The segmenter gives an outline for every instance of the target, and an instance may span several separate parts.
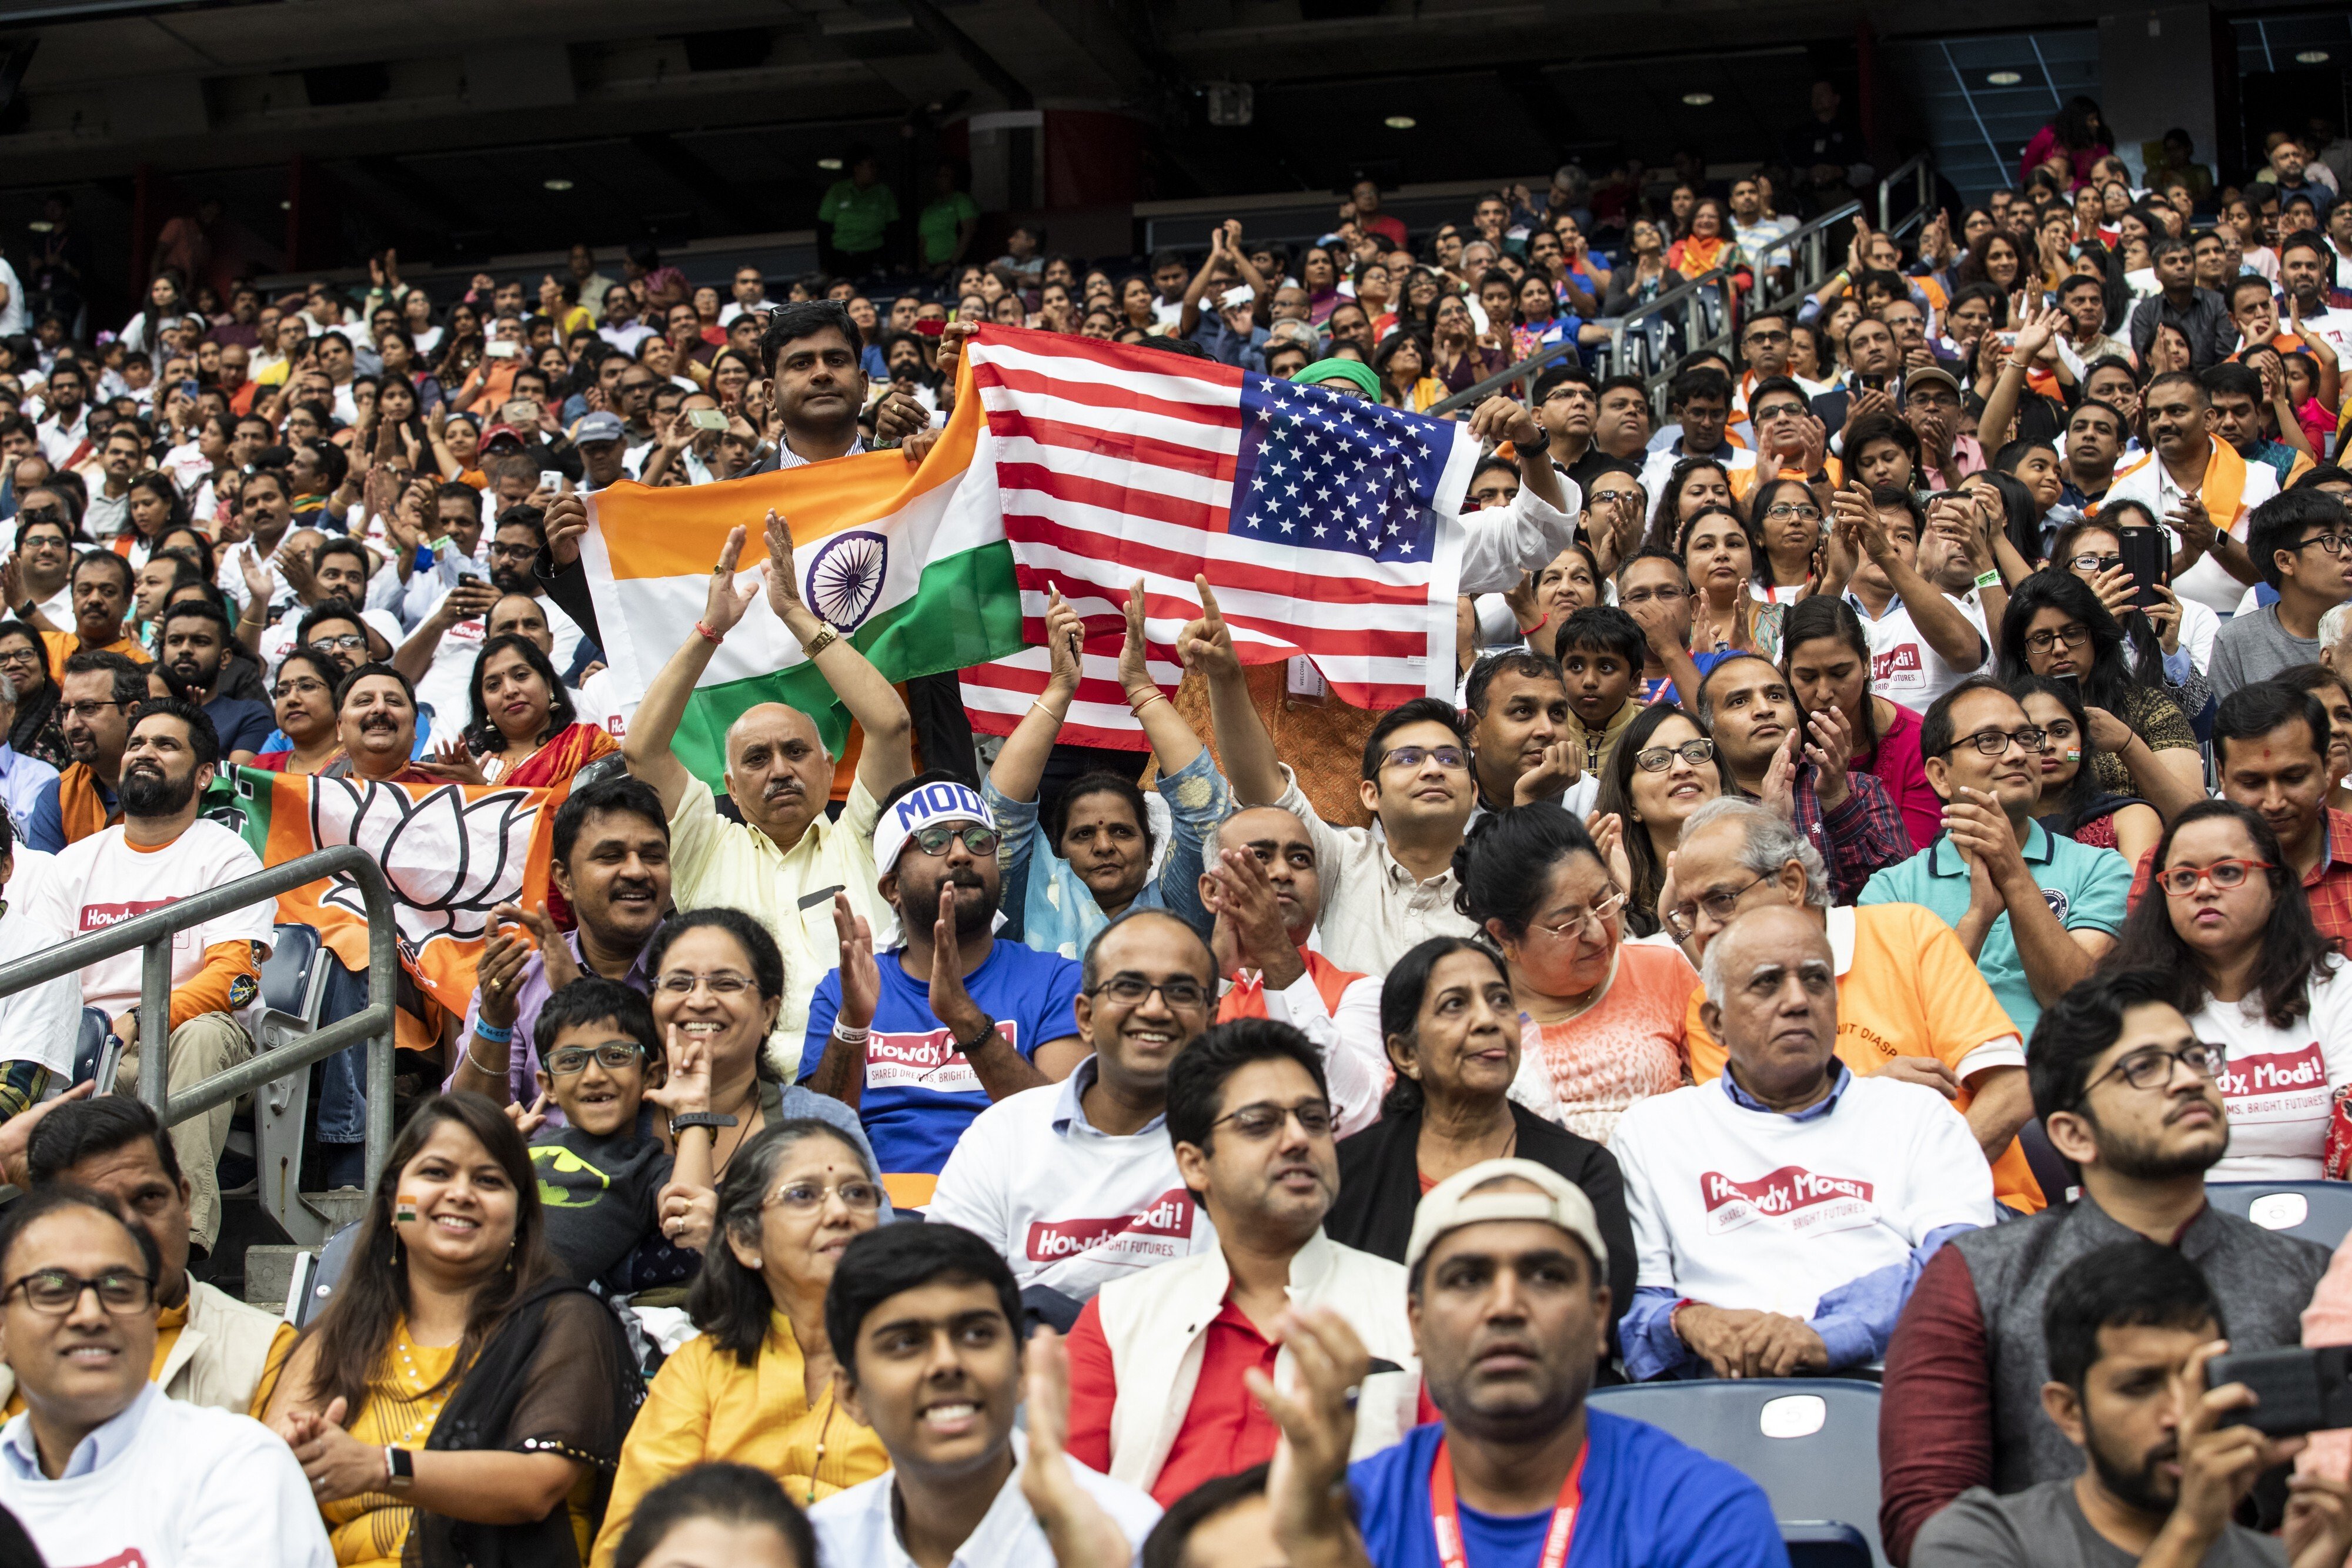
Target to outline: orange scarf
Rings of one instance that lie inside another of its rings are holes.
[[[1300,947],[1300,956],[1329,1014],[1336,1016],[1347,988],[1364,975],[1341,969],[1311,948]],[[1237,1019],[1266,1017],[1262,972],[1244,969],[1235,978],[1235,983],[1221,1001],[1215,1021],[1221,1023]]]
[[[100,794],[95,775],[88,765],[77,762],[69,764],[59,775],[58,802],[63,839],[68,844],[92,836],[120,820],[120,808],[110,810]]]

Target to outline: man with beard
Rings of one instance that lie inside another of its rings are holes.
[[[2306,338],[2315,337],[2331,346],[2341,361],[2352,357],[2352,310],[2331,308],[2329,295],[2333,281],[2333,256],[2326,235],[2316,231],[2308,231],[2288,237],[2280,246],[2281,286],[2292,307],[2292,317]]]
[[[2146,969],[2095,973],[2043,1011],[2028,1044],[2028,1070],[2035,1113],[2080,1188],[2080,1197],[2021,1221],[1969,1233],[1949,1242],[1922,1270],[1887,1350],[1880,1427],[1881,1530],[1890,1561],[1904,1564],[1921,1525],[1971,1487],[2009,1494],[2079,1473],[2083,1454],[2052,1421],[2042,1394],[2053,1350],[2043,1313],[2061,1275],[2080,1258],[2137,1237],[2175,1250],[2217,1286],[2232,1350],[2252,1353],[2299,1344],[2302,1312],[2328,1263],[2327,1249],[2254,1224],[2208,1203],[2203,1176],[2227,1151],[2229,1129],[2216,1075],[2223,1065],[2220,1049],[2200,1043],[2177,1005],[2179,977]]]
[[[2305,1446],[2301,1438],[2272,1439],[2242,1419],[2256,1396],[2241,1382],[2206,1389],[2207,1364],[2222,1350],[2227,1330],[2210,1285],[2196,1266],[2169,1247],[2136,1238],[2084,1255],[2057,1276],[2044,1312],[2049,1375],[2039,1394],[2052,1422],[2090,1461],[2071,1481],[2053,1479],[2005,1497],[1973,1488],[1923,1527],[1911,1551],[1911,1568],[2086,1567],[2095,1563],[2132,1560],[2157,1564],[2293,1564],[2294,1568],[2338,1568],[2352,1542],[2352,1486],[2318,1471],[2297,1477],[2283,1540],[2256,1533],[2231,1518],[2263,1472],[2283,1464]]]
[[[872,862],[881,899],[896,914],[903,945],[876,953],[871,927],[844,892],[835,893],[834,916],[841,966],[824,977],[808,1006],[800,1075],[806,1086],[858,1109],[894,1203],[923,1207],[964,1129],[992,1103],[1067,1076],[1088,1051],[1074,1018],[1082,973],[1079,963],[993,936],[1000,893],[997,827],[979,794],[950,775],[934,771],[907,779],[868,812],[845,811],[835,832],[859,816],[873,823]],[[655,702],[649,694],[628,742],[633,770]]]
[[[56,715],[70,761],[36,800],[26,835],[31,848],[54,853],[120,820],[119,777],[129,730],[128,715],[150,695],[144,669],[117,653],[82,652],[68,660],[60,677]]]
[[[2222,616],[2233,613],[2246,589],[2261,576],[2243,542],[2252,509],[2279,493],[2274,473],[2265,465],[2249,463],[2212,431],[2209,395],[2194,374],[2173,371],[2152,378],[2140,401],[2153,453],[2116,470],[2102,509],[2126,499],[2137,501],[2166,523],[2173,554],[2171,585],[2182,600],[2194,599]]]
[[[232,635],[228,618],[211,601],[189,601],[165,610],[160,639],[162,674],[175,697],[202,707],[214,727],[227,760],[233,764],[250,763],[276,726],[268,704],[220,695]]]
[[[432,713],[431,740],[437,747],[459,736],[470,715],[470,683],[486,638],[485,616],[502,594],[536,594],[542,584],[532,570],[544,546],[542,514],[530,507],[514,507],[499,516],[488,549],[488,582],[471,575],[458,577],[423,616],[391,662],[415,683],[417,701]],[[559,673],[569,668],[583,635],[580,626],[555,606],[542,604],[551,638],[551,662]],[[412,582],[411,603],[415,601],[417,586]]]
[[[529,1104],[534,1097],[533,1042],[540,1011],[555,990],[583,976],[597,976],[649,994],[644,955],[652,936],[671,908],[670,834],[659,800],[641,779],[605,777],[572,791],[553,818],[549,880],[572,910],[576,928],[560,931],[544,910],[499,905],[477,970],[478,989],[463,1035],[466,1051],[446,1088],[480,1092],[498,1102]],[[549,1125],[563,1126],[562,1111],[551,1103],[544,1110]]]
[[[221,764],[217,736],[203,710],[174,697],[144,701],[131,714],[119,784],[122,821],[70,843],[58,853],[37,898],[47,927],[73,936],[97,931],[185,897],[261,873],[262,862],[235,831],[198,816],[197,804]],[[273,946],[272,906],[267,900],[227,911],[179,935],[173,941],[168,1022],[140,1018],[142,957],[136,949],[84,967],[80,972],[85,1005],[105,1009],[126,1049],[114,1091],[136,1092],[141,1051],[163,1036],[168,1089],[175,1093],[249,1057],[253,1041],[234,1015],[256,1000],[259,964]],[[215,1167],[234,1107],[226,1102],[170,1129],[175,1157],[191,1183],[188,1225],[194,1245],[208,1251],[220,1229],[220,1206]]]

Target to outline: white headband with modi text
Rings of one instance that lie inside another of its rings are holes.
[[[967,785],[943,779],[920,786],[887,807],[876,825],[874,845],[877,872],[887,873],[893,869],[908,839],[921,828],[936,823],[958,821],[976,822],[995,831],[992,814],[979,794]]]

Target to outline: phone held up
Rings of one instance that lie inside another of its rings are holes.
[[[2352,1426],[2352,1346],[2327,1346],[2225,1354],[2212,1358],[2204,1368],[2209,1389],[2242,1383],[2255,1394],[2258,1403],[2250,1409],[2231,1413],[2229,1424],[2244,1423],[2271,1437],[2288,1437]]]

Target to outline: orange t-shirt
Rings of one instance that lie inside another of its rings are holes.
[[[1572,1132],[1605,1144],[1618,1117],[1637,1100],[1674,1091],[1688,1082],[1685,1040],[1687,1002],[1698,977],[1679,950],[1663,946],[1628,943],[1619,946],[1615,971],[1599,1000],[1577,1017],[1554,1024],[1522,1023],[1522,1053],[1548,1080],[1559,1103],[1561,1122]]]
[[[1889,904],[1828,911],[1838,989],[1837,1057],[1858,1073],[1872,1074],[1899,1056],[1932,1056],[1950,1068],[1962,1085],[1954,1105],[1964,1113],[1973,1100],[1966,1079],[1991,1068],[2025,1064],[2021,1034],[1952,929],[1932,912],[1917,904]],[[1996,1198],[2032,1213],[2046,1205],[2021,1148],[2014,1141],[1992,1164]],[[1700,1019],[1704,992],[1695,989],[1687,995],[1686,1038],[1692,1077],[1701,1083],[1720,1076],[1727,1054]]]

